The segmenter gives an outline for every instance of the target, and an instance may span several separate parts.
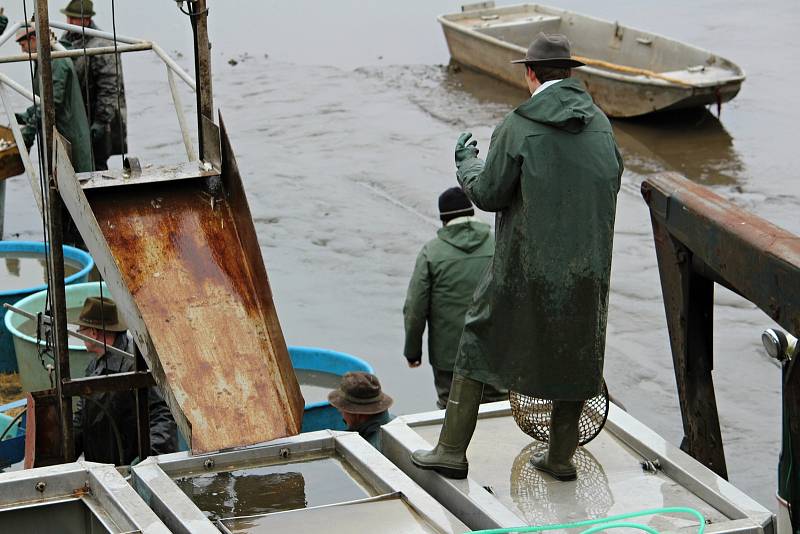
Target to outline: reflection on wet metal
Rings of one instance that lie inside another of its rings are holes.
[[[338,388],[341,382],[341,376],[330,373],[319,371],[303,369],[295,369],[295,373],[297,377],[304,400],[308,404],[327,401],[329,392],[334,389]]]
[[[221,521],[223,532],[234,534],[270,534],[278,532],[313,532],[333,534],[349,534],[357,532],[369,532],[373,534],[425,534],[437,532],[400,497],[394,496],[390,498],[316,508],[307,510],[254,517],[232,519]]]
[[[577,481],[561,484],[563,491],[555,492],[550,489],[556,487],[548,483],[548,476],[533,467],[530,460],[533,455],[547,450],[547,444],[534,442],[522,449],[515,459],[511,469],[510,494],[527,523],[531,525],[556,524],[567,518],[578,520],[606,517],[614,502],[605,473],[602,467],[588,450],[582,447],[577,450],[573,460],[576,466],[578,476]]]
[[[562,523],[584,519],[590,515],[612,515],[653,508],[675,506],[688,506],[696,509],[714,523],[729,521],[728,517],[685,487],[660,471],[654,474],[642,472],[640,455],[607,430],[600,433],[597,438],[576,453],[579,473],[577,481],[561,482],[546,475],[540,475],[524,464],[541,445],[521,432],[510,415],[480,418],[468,452],[470,463],[470,477],[483,486],[491,485],[495,497],[522,520],[546,518],[549,523]],[[641,522],[662,531],[672,531],[692,524],[684,517],[659,515],[641,518]],[[413,427],[415,431],[429,442],[436,442],[441,426],[437,423]],[[502,447],[498,447],[498,436],[502,436]],[[571,503],[567,507],[560,503]]]
[[[325,457],[302,462],[237,469],[233,471],[186,475],[175,479],[176,483],[211,520],[226,518],[246,516],[311,507],[364,498],[369,494],[355,473],[349,472],[337,458]]]
[[[12,291],[40,286],[47,283],[46,274],[46,258],[40,254],[29,254],[17,252],[10,253],[0,253],[0,287],[0,291]],[[83,267],[65,260],[64,264],[65,278],[76,273]]]

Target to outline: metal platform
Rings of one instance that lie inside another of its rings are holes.
[[[357,434],[332,431],[318,431],[235,451],[197,456],[181,453],[151,457],[132,468],[132,484],[148,504],[174,533],[218,534],[222,532],[249,533],[272,532],[362,532],[369,523],[369,532],[458,533],[468,530],[465,526]]]
[[[773,533],[774,517],[770,512],[730,484],[660,437],[627,413],[613,405],[605,428],[597,438],[576,453],[577,482],[560,482],[535,470],[528,461],[532,454],[547,447],[521,432],[512,418],[508,401],[482,405],[477,428],[469,449],[470,473],[466,480],[449,480],[431,471],[419,470],[411,464],[409,455],[412,450],[431,447],[437,441],[444,413],[440,411],[400,417],[382,428],[382,452],[408,475],[471,528],[481,529],[566,523],[656,508],[678,506],[694,508],[704,515],[708,523],[706,532],[723,533]],[[692,517],[670,514],[659,514],[637,519],[661,532],[697,532],[697,521]]]
[[[109,534],[139,532],[146,534],[169,534],[169,530],[146,505],[113,466],[86,462],[67,464],[6,473],[0,477],[0,530],[10,533],[55,532],[66,534],[100,533]]]

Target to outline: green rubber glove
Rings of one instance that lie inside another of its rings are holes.
[[[455,147],[455,160],[456,166],[459,166],[465,159],[477,157],[479,151],[477,148],[477,140],[470,141],[472,134],[468,132],[465,132],[460,134]]]
[[[2,35],[5,31],[7,27],[8,23],[8,18],[1,13],[3,12],[0,12],[0,35]]]

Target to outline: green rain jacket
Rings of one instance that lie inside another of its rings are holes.
[[[428,339],[428,352],[431,365],[438,369],[452,372],[464,324],[464,318],[477,284],[490,262],[494,251],[494,242],[489,225],[475,221],[447,225],[438,230],[436,238],[425,244],[418,256],[408,290],[403,312],[406,332],[404,354],[409,361],[418,361],[422,356],[422,336],[427,322],[429,326]]]
[[[53,95],[55,106],[55,115],[56,129],[71,145],[71,163],[76,172],[92,171],[91,140],[89,126],[79,85],[72,61],[67,58],[52,59]],[[18,122],[22,125],[21,130],[27,147],[32,145],[41,123],[40,105],[32,105],[24,113],[16,115]],[[34,90],[36,96],[40,94],[37,62]]]
[[[496,212],[496,251],[492,265],[482,279],[466,317],[455,370],[468,377],[535,397],[559,400],[585,400],[599,393],[602,380],[612,248],[616,203],[623,166],[609,121],[577,80],[570,77],[548,87],[510,113],[494,131],[486,163],[474,156],[461,162],[456,176],[472,202],[482,210]]]

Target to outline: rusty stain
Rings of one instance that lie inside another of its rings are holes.
[[[125,281],[138,306],[150,334],[171,389],[192,427],[192,451],[206,452],[264,441],[298,433],[303,401],[295,378],[290,381],[280,367],[286,363],[278,352],[283,341],[269,290],[267,280],[255,279],[249,268],[250,262],[240,241],[234,213],[228,203],[218,202],[212,209],[200,181],[183,180],[177,183],[164,182],[125,188],[94,189],[85,192]]]
[[[92,491],[89,485],[88,480],[83,486],[75,489],[71,492],[71,496],[76,498],[80,498],[88,495],[92,495]]]

